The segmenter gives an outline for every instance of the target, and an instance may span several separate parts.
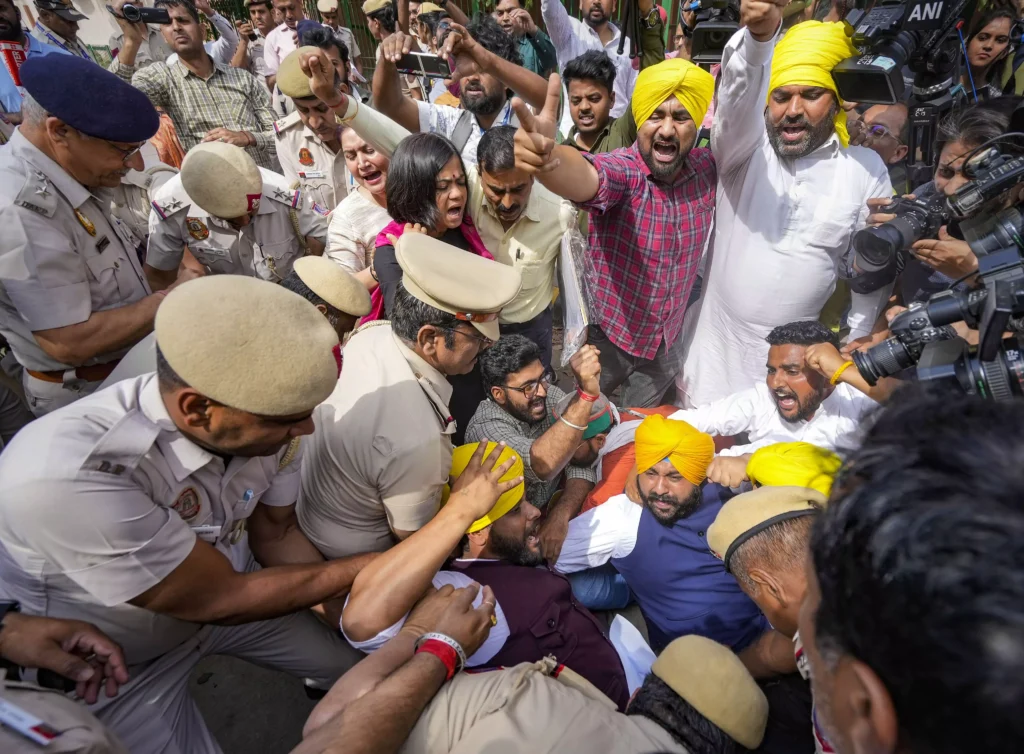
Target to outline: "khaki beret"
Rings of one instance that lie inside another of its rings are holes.
[[[318,256],[306,256],[296,260],[293,265],[293,269],[299,278],[308,288],[333,307],[347,314],[359,317],[368,314],[371,308],[371,298],[365,287],[350,273],[332,261]]]
[[[300,55],[309,52],[316,52],[319,48],[312,46],[303,46],[289,53],[280,63],[277,76],[277,85],[281,92],[287,96],[298,99],[308,98],[314,96],[310,86],[310,80],[302,70],[300,64]]]
[[[707,533],[708,544],[715,555],[723,560],[725,567],[728,572],[730,558],[739,546],[772,525],[787,520],[815,514],[826,504],[826,497],[820,492],[810,488],[790,486],[764,486],[731,498],[722,506]]]
[[[380,10],[387,6],[392,4],[392,0],[366,0],[362,5],[362,12],[367,15]]]
[[[470,324],[490,340],[496,341],[500,338],[498,312],[518,295],[522,285],[521,273],[512,267],[456,248],[424,234],[411,232],[400,236],[396,248],[396,258],[403,271],[403,285],[412,296],[437,309],[452,314]]]
[[[419,14],[423,15],[436,12],[441,13],[446,13],[446,11],[440,6],[432,2],[422,2],[419,9]]]
[[[652,672],[707,719],[714,724],[740,745],[752,750],[760,745],[764,735],[768,713],[768,701],[750,673],[732,650],[710,639],[697,635],[687,635],[674,640],[664,649],[651,668]]]
[[[247,412],[267,416],[289,416],[308,412],[328,397],[338,381],[338,364],[332,349],[339,344],[337,334],[324,316],[306,300],[276,284],[242,275],[215,275],[189,281],[169,293],[158,309],[154,324],[157,346],[172,370],[188,385],[216,402]]]
[[[339,5],[338,0],[318,0],[317,4],[317,8],[321,13],[325,13],[337,11]]]
[[[180,176],[182,185],[191,200],[202,209],[215,217],[228,219],[240,217],[258,208],[263,189],[263,178],[256,164],[244,149],[224,142],[209,142],[196,145],[186,155],[181,165]]]

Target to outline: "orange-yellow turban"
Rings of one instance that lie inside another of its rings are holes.
[[[805,442],[788,442],[775,444],[763,447],[753,453],[747,465],[747,476],[752,483],[764,486],[789,486],[811,488],[828,497],[835,476],[842,464],[841,459],[833,452]]]
[[[674,95],[685,108],[699,130],[714,94],[714,79],[711,74],[686,60],[674,58],[646,68],[637,77],[631,101],[631,109],[638,128],[670,97]]]
[[[661,461],[668,460],[685,479],[696,485],[701,484],[707,476],[707,469],[714,456],[714,442],[709,435],[699,431],[685,421],[667,419],[660,415],[653,415],[646,418],[637,428],[635,434],[635,452],[638,473],[643,473]]]
[[[525,484],[521,482],[517,486],[501,495],[495,504],[486,515],[472,523],[466,533],[474,533],[492,524],[514,508],[524,498]],[[449,480],[452,484],[464,472],[480,443],[471,443],[454,448]],[[501,477],[501,481],[507,481],[524,474],[524,465],[521,457],[510,448],[506,446],[496,460],[488,461],[491,467],[502,464],[512,456],[516,459],[510,469]],[[451,493],[449,485],[445,485],[442,492],[442,505],[446,504]],[[497,443],[489,442],[485,453],[491,453]]]
[[[772,91],[779,87],[795,85],[826,88],[834,94],[838,104],[842,102],[830,72],[840,61],[858,54],[849,37],[843,23],[833,22],[805,21],[792,27],[776,45],[773,56],[769,84],[769,98]],[[840,106],[835,118],[835,131],[843,147],[848,146],[849,136],[846,126],[846,115]]]

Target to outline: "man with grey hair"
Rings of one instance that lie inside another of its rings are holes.
[[[21,379],[30,408],[37,417],[94,391],[132,345],[149,332],[162,294],[153,294],[146,281],[137,251],[141,243],[126,224],[113,220],[109,193],[131,168],[143,168],[139,150],[158,128],[158,114],[143,94],[93,63],[71,55],[51,55],[28,60],[19,69],[26,95],[22,107],[23,122],[0,155],[0,330],[22,370]],[[86,102],[80,92],[90,92]]]

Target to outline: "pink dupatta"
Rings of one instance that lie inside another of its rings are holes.
[[[470,217],[466,214],[460,227],[460,231],[470,247],[469,252],[488,259],[493,259],[493,255],[487,250]],[[384,315],[384,295],[379,285],[371,294],[371,311],[358,322],[360,326],[368,322],[383,319]],[[400,237],[404,231],[404,224],[392,220],[377,236],[375,244],[378,248],[392,243],[388,236]]]

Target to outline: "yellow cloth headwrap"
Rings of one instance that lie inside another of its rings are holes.
[[[831,75],[832,70],[840,61],[859,54],[846,32],[845,25],[839,22],[806,21],[792,27],[776,45],[773,56],[769,84],[769,94],[778,87],[795,85],[826,88],[834,94],[838,103],[842,103]],[[835,131],[843,147],[848,146],[849,136],[846,126],[846,115],[841,106],[835,118]]]
[[[635,434],[635,453],[638,473],[643,473],[666,458],[686,480],[696,485],[701,484],[707,476],[707,469],[714,456],[714,441],[709,435],[701,432],[685,421],[667,419],[660,415],[653,415],[646,418],[637,428]]]
[[[710,74],[687,60],[673,58],[644,69],[637,77],[631,101],[632,111],[637,127],[641,126],[672,94],[685,108],[698,129],[703,121],[714,93],[714,79]]]
[[[828,497],[834,477],[842,464],[841,459],[833,452],[805,442],[776,443],[760,448],[752,454],[747,466],[747,474],[750,482],[764,486],[790,486],[811,488]]]
[[[525,485],[522,481],[517,486],[501,495],[496,503],[485,516],[477,520],[467,529],[467,533],[476,532],[492,524],[514,508],[524,497]],[[452,483],[464,472],[480,443],[471,443],[457,447],[453,451],[449,482]],[[506,446],[496,460],[488,461],[492,467],[503,463],[511,457],[515,457],[515,461],[509,470],[501,477],[501,481],[507,481],[524,474],[524,466],[522,458],[510,448]],[[451,491],[449,485],[445,485],[442,492],[442,505],[447,503]],[[484,453],[491,453],[497,443],[489,442]]]

